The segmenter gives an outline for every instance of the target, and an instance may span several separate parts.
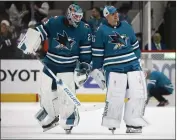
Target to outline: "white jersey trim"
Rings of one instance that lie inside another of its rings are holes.
[[[92,48],[93,51],[104,51],[104,49],[96,49]]]
[[[113,64],[118,64],[128,62],[132,60],[138,59],[136,57],[132,57],[132,58],[120,61],[112,62],[108,62],[102,65],[105,66]]]
[[[50,59],[51,61],[61,64],[67,64],[71,63],[76,62],[76,59],[71,61],[64,61],[66,62],[56,60],[51,57],[47,55],[46,57]]]
[[[90,48],[92,46],[80,46],[81,49],[86,48]]]
[[[105,57],[104,62],[105,60],[109,60],[116,59],[126,57],[133,55],[134,55],[134,52],[124,55],[112,57],[106,58]],[[123,61],[124,61],[124,60],[123,59]]]
[[[103,56],[105,54],[92,54],[92,56]]]
[[[81,51],[80,54],[89,53],[91,53],[91,51]]]
[[[138,46],[140,45],[136,46],[132,49],[134,50],[140,47]]]
[[[60,56],[47,52],[47,55],[52,56],[57,58],[66,59],[75,59],[79,58],[79,56],[75,56],[69,57]]]
[[[135,46],[140,42],[138,40],[131,46]]]

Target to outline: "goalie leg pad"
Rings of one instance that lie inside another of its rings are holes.
[[[127,125],[134,126],[145,126],[149,123],[143,118],[144,115],[145,105],[147,98],[147,93],[145,77],[144,73],[141,71],[136,71],[132,72],[128,72],[128,81],[129,89],[127,90],[126,97],[129,99],[127,103],[126,101],[124,115],[124,120]]]
[[[45,119],[48,114],[45,110],[46,109],[41,108],[43,109],[41,109],[37,112],[35,116],[38,121],[41,122]]]
[[[40,121],[42,125],[46,125],[47,123],[51,123],[51,121],[57,117],[58,117],[59,113],[59,100],[57,91],[52,91],[51,87],[52,83],[52,79],[44,73],[42,71],[41,76],[41,85],[40,90],[41,88],[40,99],[40,103],[42,108],[44,108],[48,115],[47,116],[49,119],[43,123],[42,119],[41,121]],[[44,117],[43,120],[45,119]]]
[[[48,115],[48,114],[44,108],[43,108],[39,110],[35,116],[35,117],[38,121],[41,126],[42,126],[43,130],[43,132],[44,132],[60,124],[57,122],[59,121],[59,117],[55,117],[55,119],[54,119]]]
[[[67,96],[62,90],[61,91],[58,85],[57,88],[59,94],[60,94],[59,98],[60,108],[59,106],[60,118],[60,123],[63,128],[64,128],[69,125],[70,126],[74,126],[78,124],[79,120],[79,114],[74,104]],[[73,72],[68,72],[66,73],[58,73],[57,76],[62,79],[62,80],[69,88],[73,93],[75,93],[75,89],[74,74]]]
[[[131,97],[134,98],[141,98],[146,99],[147,97],[147,92],[146,81],[144,72],[140,71],[132,71],[134,72],[129,72],[127,73],[128,79],[128,81],[129,91],[131,91],[131,92],[127,92],[126,95],[127,98]]]
[[[123,108],[124,104],[124,100],[126,91],[127,83],[127,75],[125,74],[120,73],[110,72],[108,79],[108,89],[107,94],[106,103],[103,115],[102,124],[104,126],[111,128],[113,127],[118,128],[120,127],[120,125],[122,117]]]

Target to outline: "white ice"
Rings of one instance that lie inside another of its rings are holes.
[[[37,122],[34,117],[35,113],[39,110],[39,103],[1,103],[1,138],[12,139],[34,139],[32,138],[41,139],[175,139],[175,107],[146,107],[145,118],[149,121],[149,126],[145,127],[142,134],[126,134],[125,132],[126,128],[123,120],[120,128],[116,130],[114,135],[105,127],[101,126],[101,121],[103,109],[95,110],[97,111],[81,112],[80,115],[81,119],[79,125],[72,130],[72,134],[68,135],[64,133],[66,132],[59,126],[56,127],[46,132],[44,132]],[[87,102],[85,105],[89,105]]]

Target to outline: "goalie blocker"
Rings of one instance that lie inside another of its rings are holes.
[[[35,53],[39,48],[41,43],[41,39],[40,34],[39,32],[33,29],[29,28],[27,31],[27,32],[24,37],[23,37],[21,41],[18,45],[18,48],[22,50],[25,54],[35,54]]]
[[[76,63],[76,67],[74,71],[74,80],[78,88],[79,87],[83,86],[83,85],[86,81],[88,77],[91,70],[91,65],[87,63],[83,62],[81,64],[78,60]]]

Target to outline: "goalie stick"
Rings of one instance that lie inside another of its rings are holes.
[[[62,91],[64,91],[64,92],[68,97],[75,105],[79,110],[80,111],[82,112],[87,111],[91,111],[100,109],[104,107],[104,103],[100,104],[96,104],[88,106],[85,106],[82,104],[81,103],[78,98],[77,98],[75,94],[73,94],[73,93],[63,81],[59,78],[47,67],[45,63],[41,62],[43,61],[41,60],[40,59],[36,53],[36,57],[39,61],[48,71],[56,81],[57,84]]]

